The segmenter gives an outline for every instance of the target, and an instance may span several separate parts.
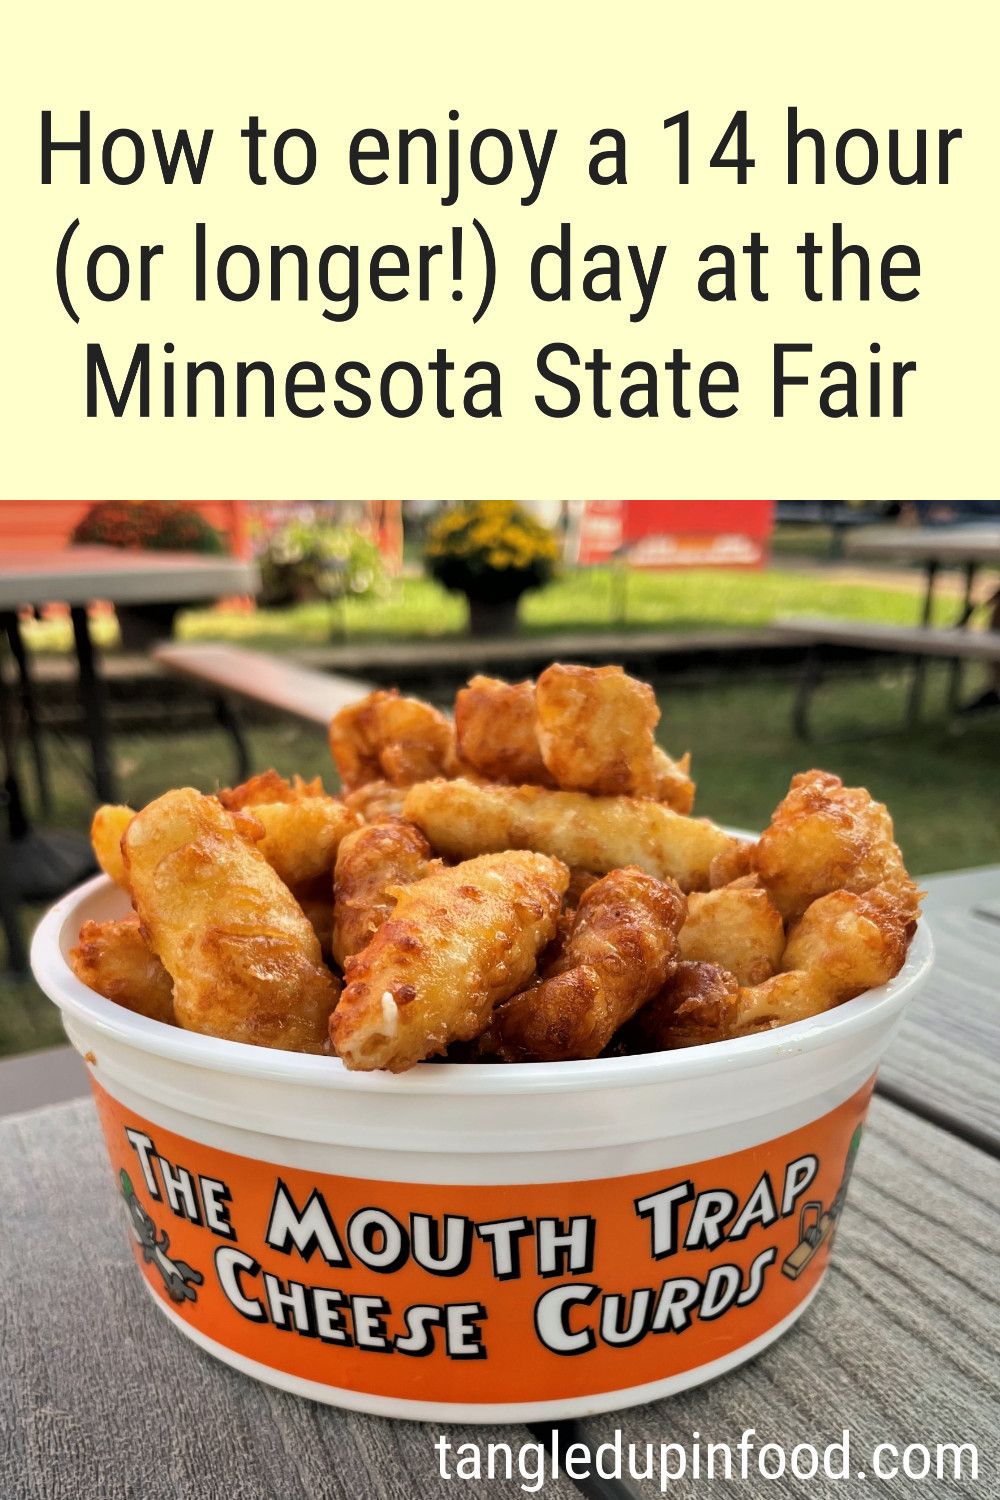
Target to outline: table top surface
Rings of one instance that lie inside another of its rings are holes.
[[[53,602],[84,606],[97,598],[115,603],[151,603],[215,598],[221,594],[255,593],[260,578],[256,564],[232,558],[183,552],[161,552],[94,546],[64,548],[6,559],[0,564],[0,610]]]
[[[851,556],[887,559],[909,560],[920,563],[963,564],[1000,564],[1000,524],[983,522],[965,525],[926,527],[873,526],[861,529],[846,538],[846,552]]]
[[[879,1088],[899,1103],[945,1121],[953,1130],[958,1123],[968,1136],[981,1139],[991,1151],[1000,1152],[1000,867],[992,866],[929,879],[923,883],[927,891],[923,909],[935,942],[936,961],[928,983],[911,1005],[879,1072]]]
[[[993,1494],[999,1459],[995,1413],[1000,1394],[996,1261],[1000,1183],[998,1112],[1000,1073],[1000,870],[999,866],[928,879],[927,913],[939,954],[935,976],[908,1016],[884,1063],[830,1270],[819,1296],[789,1333],[752,1363],[713,1383],[662,1402],[569,1424],[562,1443],[580,1437],[594,1448],[620,1429],[624,1443],[724,1442],[736,1445],[744,1429],[755,1428],[757,1442],[833,1444],[849,1428],[853,1471],[866,1468],[876,1444],[974,1443],[979,1454],[979,1484],[947,1477],[926,1482],[933,1496]],[[84,1098],[0,1120],[0,1493],[5,1497],[100,1496],[102,1500],[215,1500],[221,1493],[249,1500],[455,1496],[455,1484],[439,1475],[435,1425],[391,1422],[318,1406],[254,1382],[211,1359],[165,1324],[135,1276],[91,1102]],[[448,1429],[449,1440],[531,1443],[528,1428]],[[818,1476],[807,1488],[819,1500],[854,1500],[872,1486]],[[623,1487],[587,1493],[650,1498],[661,1493],[655,1480],[629,1479]],[[566,1500],[580,1493],[567,1479],[546,1478],[543,1496]],[[507,1497],[524,1494],[517,1478],[492,1481],[484,1493]],[[670,1484],[671,1495],[697,1500],[705,1483],[689,1479]],[[739,1489],[750,1497],[778,1493],[772,1481],[750,1478]]]

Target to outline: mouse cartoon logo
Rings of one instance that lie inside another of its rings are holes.
[[[810,1201],[803,1206],[800,1216],[800,1240],[782,1264],[782,1274],[795,1281],[813,1258],[822,1244],[833,1236],[845,1203],[848,1187],[862,1136],[862,1126],[858,1125],[852,1136],[839,1189],[827,1210],[820,1201]]]
[[[158,1231],[154,1222],[138,1200],[128,1173],[123,1168],[119,1173],[122,1192],[128,1210],[131,1230],[142,1251],[143,1261],[155,1265],[161,1276],[171,1300],[178,1302],[198,1300],[196,1286],[203,1284],[204,1275],[182,1260],[171,1258],[168,1253],[170,1241],[167,1231]]]

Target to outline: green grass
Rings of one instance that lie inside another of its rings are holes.
[[[784,613],[825,612],[847,618],[905,624],[918,622],[922,585],[916,573],[896,587],[841,581],[822,573],[776,568],[759,573],[706,570],[664,573],[595,568],[569,571],[545,589],[524,597],[521,607],[521,630],[527,634],[604,628],[682,630],[762,626]],[[230,640],[274,650],[339,640],[446,637],[463,633],[467,624],[465,601],[424,577],[398,579],[385,598],[353,598],[337,604],[309,604],[281,610],[234,611],[206,610],[185,612],[178,620],[178,636],[191,640]],[[70,649],[69,621],[53,620],[28,625],[26,634],[32,649],[53,651]],[[95,632],[103,645],[116,640],[115,622],[105,617],[95,623]],[[944,623],[954,611],[954,601],[941,596],[937,601],[938,617]]]
[[[846,738],[856,731],[894,727],[903,721],[908,678],[895,666],[857,678],[833,678],[820,689],[813,718],[821,743],[804,746],[789,729],[794,686],[790,679],[719,685],[662,695],[661,739],[673,752],[691,747],[698,786],[697,809],[725,823],[752,828],[762,827],[796,771],[815,765],[838,773],[847,784],[867,786],[893,813],[898,838],[912,872],[919,875],[1000,861],[1000,820],[997,816],[997,718],[983,720],[953,738],[937,720],[913,732],[889,733],[877,738]],[[927,710],[933,713],[942,706],[946,671],[934,668],[928,675]],[[978,678],[968,674],[968,692],[975,692]]]
[[[828,581],[814,573],[778,570],[756,573],[709,571],[622,574],[611,567],[570,571],[543,590],[525,596],[520,608],[521,629],[527,634],[607,628],[682,630],[766,625],[780,614],[825,611],[845,617],[904,624],[917,622],[920,596],[919,582],[899,588]],[[181,618],[179,634],[188,639],[232,639],[272,646],[322,641],[341,633],[348,639],[402,636],[414,638],[456,635],[466,628],[465,602],[425,578],[404,578],[397,583],[387,599],[350,599],[341,606],[305,605],[289,611],[259,611],[253,615],[192,612]],[[948,618],[949,601],[941,601],[941,618]]]
[[[631,628],[676,630],[762,626],[784,614],[825,612],[846,618],[891,623],[917,623],[920,592],[918,581],[899,588],[826,580],[821,573],[774,569],[758,573],[720,570],[699,570],[659,573],[634,571],[623,578],[610,569],[573,572],[545,591],[527,597],[521,609],[525,628],[539,630],[626,625]],[[941,618],[949,618],[948,601],[941,601]],[[620,617],[624,594],[624,622]]]
[[[1000,821],[997,817],[997,719],[971,726],[961,737],[948,736],[936,721],[914,732],[811,747],[796,743],[789,726],[795,677],[764,673],[683,684],[660,694],[662,742],[676,754],[691,747],[698,784],[698,809],[726,823],[753,828],[763,826],[794,771],[816,763],[840,773],[850,784],[866,785],[892,809],[907,861],[915,874],[1000,862]],[[115,748],[123,797],[138,805],[172,785],[186,782],[210,791],[232,777],[231,750],[220,732],[155,737],[120,736]],[[831,680],[818,699],[817,725],[823,734],[899,723],[905,703],[906,672],[899,666],[857,678]],[[31,984],[0,978],[0,1055],[39,1048],[63,1040],[57,1012]],[[290,723],[249,729],[256,768],[272,764],[285,773],[322,774],[333,784],[324,734]],[[54,823],[86,829],[92,806],[86,786],[73,774],[56,766]],[[934,667],[929,674],[928,710],[940,708],[946,672]],[[976,678],[969,673],[968,690],[976,691]]]

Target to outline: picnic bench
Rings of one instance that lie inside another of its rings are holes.
[[[239,645],[169,642],[154,649],[153,656],[165,670],[180,672],[210,687],[216,673],[222,688],[263,703],[267,700],[242,691],[248,660],[271,663],[266,681],[274,683],[284,664],[308,667],[349,680],[364,678],[401,687],[413,680],[424,690],[430,680],[451,688],[456,681],[478,673],[501,676],[534,676],[554,659],[597,665],[620,664],[640,675],[662,674],[693,662],[716,662],[720,658],[787,657],[794,650],[788,641],[767,627],[735,630],[708,629],[693,631],[650,630],[555,632],[542,635],[487,637],[454,637],[384,641],[361,639],[319,646],[302,646],[284,657],[253,652]]]
[[[92,852],[86,838],[70,829],[37,829],[30,818],[19,772],[19,743],[23,729],[28,730],[41,806],[48,811],[48,780],[37,715],[29,656],[22,637],[19,611],[59,601],[69,607],[77,666],[77,700],[90,753],[91,778],[101,801],[117,801],[106,719],[104,686],[100,658],[91,640],[88,609],[95,599],[126,605],[202,600],[223,594],[255,592],[258,579],[256,566],[229,558],[165,552],[129,553],[127,567],[119,548],[88,545],[0,559],[0,811],[7,828],[0,831],[0,928],[4,935],[5,966],[18,973],[26,966],[19,911],[22,900],[52,900],[93,870]],[[8,684],[3,657],[8,650],[16,667],[16,686]]]
[[[992,1494],[997,1470],[995,1253],[1000,1182],[1000,1012],[995,999],[1000,964],[1000,866],[927,879],[927,913],[939,960],[924,995],[912,1006],[883,1065],[830,1270],[818,1298],[786,1336],[749,1364],[713,1383],[647,1406],[557,1425],[561,1449],[580,1439],[593,1451],[620,1431],[623,1443],[737,1443],[747,1428],[761,1444],[833,1443],[850,1431],[852,1470],[868,1479],[813,1479],[806,1488],[818,1500],[864,1496],[872,1487],[870,1457],[877,1444],[920,1444],[973,1443],[978,1448],[979,1482],[932,1477],[923,1483],[933,1496]],[[411,1495],[452,1500],[461,1487],[438,1473],[437,1425],[398,1423],[316,1405],[244,1378],[165,1326],[135,1274],[92,1102],[80,1099],[0,1119],[0,1192],[5,1223],[0,1242],[0,1494],[22,1500],[95,1494],[106,1500],[212,1500],[227,1494],[246,1500],[408,1500]],[[586,1479],[546,1478],[542,1496],[650,1500],[661,1494],[655,1480],[607,1481],[594,1472]],[[449,1441],[520,1444],[551,1436],[552,1428],[444,1428]],[[754,1477],[739,1490],[751,1497],[791,1492],[793,1487]],[[669,1485],[679,1500],[698,1500],[706,1484],[688,1476]],[[507,1500],[525,1493],[515,1480],[494,1480],[482,1492]],[[25,1061],[0,1062],[0,1111],[8,1079]]]
[[[198,682],[225,703],[234,698],[258,703],[305,722],[326,726],[335,713],[369,693],[374,684],[359,679],[320,672],[270,654],[230,645],[165,643],[154,648],[152,654],[159,667]]]
[[[228,732],[236,750],[237,780],[245,780],[252,770],[250,753],[233,700],[256,703],[300,721],[325,727],[336,712],[368,694],[375,684],[358,679],[320,672],[263,652],[228,645],[163,643],[151,652],[158,666],[204,686],[214,703],[219,724]]]
[[[886,511],[876,512],[858,509],[847,501],[814,501],[792,500],[776,502],[775,519],[778,524],[789,524],[799,527],[829,528],[830,536],[828,555],[831,560],[844,558],[845,540],[854,533],[870,527],[882,527],[886,518]]]
[[[781,636],[803,642],[810,648],[807,653],[793,709],[793,722],[796,734],[803,740],[814,739],[809,716],[814,696],[824,676],[825,662],[818,648],[825,645],[853,648],[868,654],[901,654],[917,662],[907,706],[906,724],[913,727],[919,720],[924,678],[918,666],[927,658],[995,664],[1000,662],[1000,632],[994,630],[970,631],[963,624],[940,629],[928,625],[900,626],[822,616],[802,616],[776,620],[772,628]],[[953,674],[949,690],[949,707],[952,711],[957,705],[959,678]]]
[[[22,699],[30,703],[29,661],[20,639],[18,611],[23,607],[59,602],[69,606],[78,666],[79,698],[90,749],[95,790],[103,801],[117,800],[104,714],[104,696],[98,659],[89,631],[88,608],[96,598],[121,605],[204,600],[222,595],[256,592],[258,573],[255,565],[230,558],[181,553],[133,552],[125,565],[119,548],[88,545],[4,560],[0,573],[0,625],[10,641],[19,670]]]

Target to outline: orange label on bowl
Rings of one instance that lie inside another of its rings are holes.
[[[668,1169],[605,1179],[516,1185],[445,1184],[374,1181],[264,1163],[186,1139],[133,1113],[94,1083],[103,1128],[125,1207],[137,1262],[150,1284],[191,1327],[247,1359],[329,1386],[410,1400],[488,1404],[568,1399],[643,1385],[707,1364],[755,1340],[785,1319],[814,1288],[826,1264],[861,1135],[873,1080],[837,1109],[794,1132],[744,1151]]]

